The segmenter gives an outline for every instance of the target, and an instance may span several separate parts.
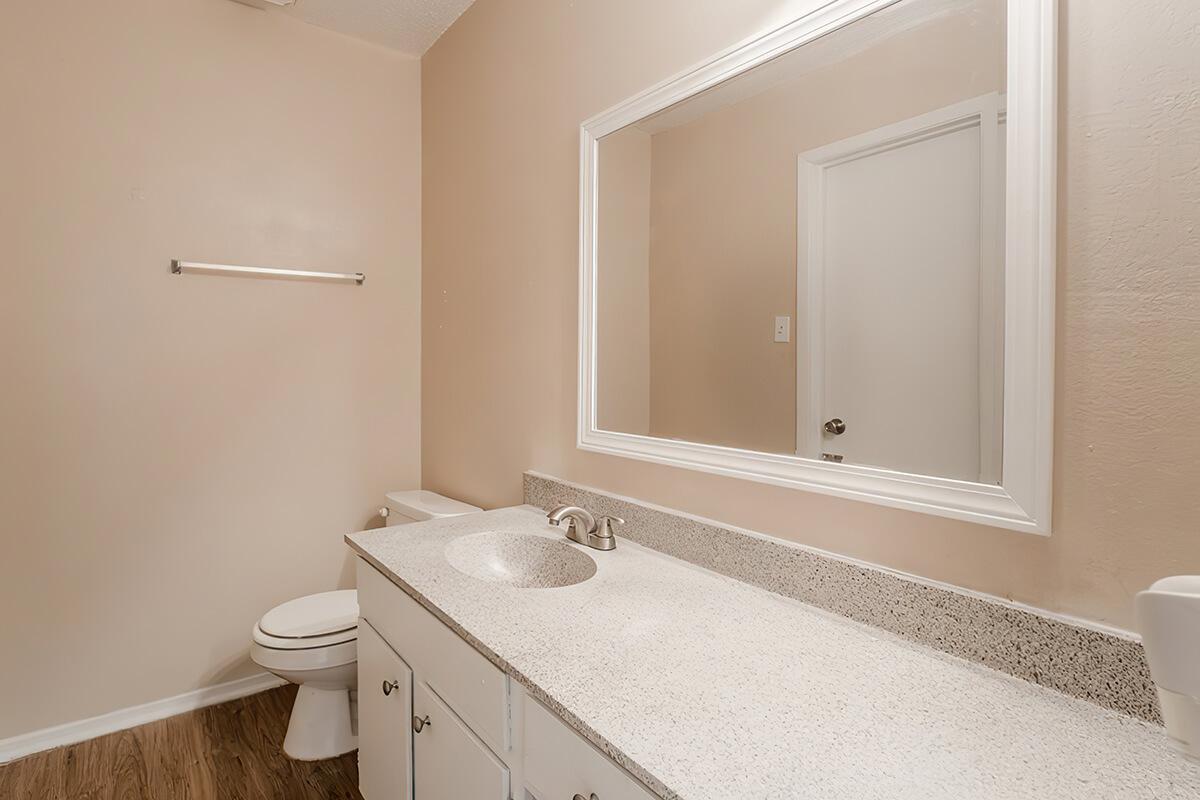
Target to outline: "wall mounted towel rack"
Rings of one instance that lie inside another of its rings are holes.
[[[354,281],[357,285],[363,285],[366,276],[362,273],[347,273],[301,270],[276,268],[214,264],[177,260],[171,260],[171,271],[175,274],[183,274],[184,270],[252,274],[286,277]]]

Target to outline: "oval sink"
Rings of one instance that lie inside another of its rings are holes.
[[[555,588],[581,583],[594,575],[597,568],[592,558],[562,541],[534,535],[511,532],[484,532],[453,539],[445,548],[446,559],[455,569],[469,576],[488,581],[503,583],[520,588]]]

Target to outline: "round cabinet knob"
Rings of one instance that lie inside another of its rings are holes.
[[[393,690],[399,689],[399,683],[396,681],[390,681],[384,680],[382,684],[382,691],[385,696],[389,696]]]
[[[844,421],[839,418],[833,418],[824,423],[824,431],[832,435],[840,435],[844,433],[846,429],[846,425]]]
[[[427,715],[423,718],[414,715],[412,719],[412,727],[415,733],[420,733],[427,727],[431,727],[431,722],[429,716]]]

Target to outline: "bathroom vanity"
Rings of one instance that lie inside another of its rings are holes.
[[[362,558],[357,565],[362,623],[359,634],[360,690],[359,694],[360,788],[365,800],[388,798],[472,798],[498,800],[513,798],[622,798],[651,800],[653,795],[524,691],[523,687]]]
[[[365,800],[456,798],[547,800],[790,798],[1180,798],[1200,796],[1200,770],[1173,752],[1161,728],[981,667],[620,539],[615,551],[599,552],[568,542],[539,509],[526,506],[353,534],[346,541],[357,554],[360,604],[359,691],[360,781]]]

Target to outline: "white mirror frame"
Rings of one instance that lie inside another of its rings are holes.
[[[1008,0],[1005,321],[1003,468],[1000,486],[775,454],[603,430],[596,425],[596,258],[598,139],[899,0],[833,0],[784,27],[753,38],[584,122],[581,128],[580,290],[578,448],[586,450],[768,483],[1037,534],[1050,534],[1052,495],[1052,453],[1056,252],[1057,0]]]

